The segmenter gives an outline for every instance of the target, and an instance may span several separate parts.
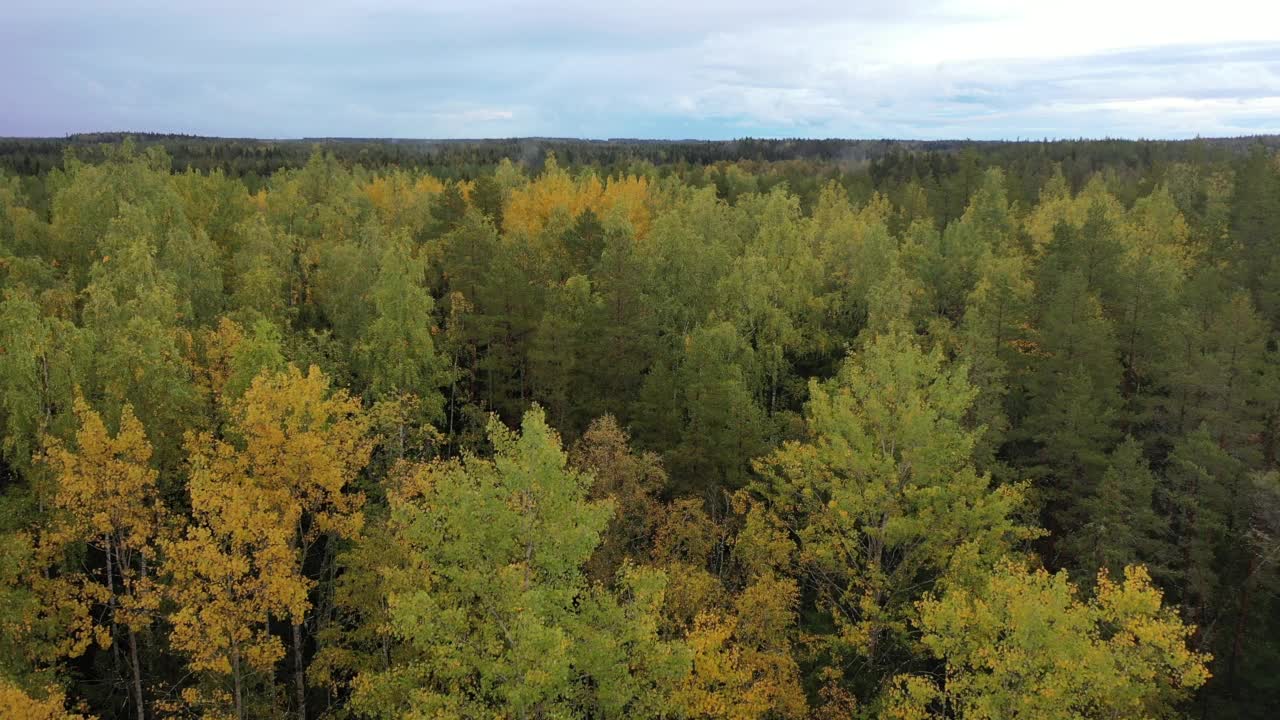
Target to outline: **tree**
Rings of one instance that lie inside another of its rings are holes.
[[[1121,373],[1112,326],[1104,316],[1098,298],[1087,290],[1086,275],[1072,270],[1057,280],[1056,288],[1044,304],[1036,335],[1038,366],[1028,381],[1027,407],[1022,431],[1037,444],[1034,469],[1039,478],[1040,505],[1047,525],[1054,531],[1072,532],[1082,521],[1071,499],[1091,494],[1106,466],[1106,457],[1117,437]]]
[[[586,500],[591,478],[568,468],[555,434],[536,407],[526,414],[519,435],[491,420],[489,433],[496,452],[492,461],[469,456],[462,461],[439,461],[422,467],[392,499],[393,520],[403,529],[396,540],[410,549],[409,571],[398,575],[391,597],[392,624],[399,636],[414,649],[416,659],[358,680],[357,708],[379,717],[454,715],[540,717],[580,714],[593,717],[656,717],[664,714],[664,696],[688,666],[679,646],[657,637],[657,615],[664,583],[661,573],[626,568],[619,578],[619,595],[587,583],[582,568],[599,542],[611,510],[607,502]]]
[[[0,445],[3,457],[10,467],[24,474],[30,469],[42,436],[49,434],[64,436],[70,431],[70,422],[73,418],[69,401],[83,370],[84,336],[71,322],[45,315],[39,305],[26,292],[6,290],[0,306],[0,425],[3,429]]]
[[[53,196],[50,241],[47,256],[66,271],[76,289],[84,288],[92,268],[102,257],[113,253],[118,242],[109,240],[113,225],[132,216],[148,218],[152,226],[148,229],[152,253],[159,249],[159,239],[167,237],[171,231],[190,232],[192,227],[183,210],[182,198],[170,184],[170,159],[162,149],[153,147],[140,154],[131,140],[117,146],[105,148],[105,161],[97,165],[83,162],[70,155],[66,160],[66,174]]]
[[[1068,555],[1072,557],[1079,574],[1087,575],[1099,568],[1119,576],[1126,566],[1140,564],[1148,568],[1159,568],[1155,572],[1158,578],[1173,559],[1167,541],[1168,521],[1156,511],[1157,482],[1137,441],[1130,436],[1111,453],[1108,467],[1102,476],[1095,493],[1081,501],[1084,523],[1078,533],[1065,538]]]
[[[245,720],[257,705],[249,695],[254,678],[265,679],[285,653],[281,640],[268,632],[271,617],[302,617],[307,608],[307,584],[296,572],[294,553],[280,539],[269,536],[279,520],[251,490],[226,487],[208,475],[204,458],[196,458],[191,486],[194,521],[181,537],[164,545],[166,583],[174,609],[168,617],[172,627],[168,640],[174,649],[187,656],[191,672],[231,679],[231,696],[218,684],[205,692],[189,687],[182,695],[187,704],[220,712],[230,705],[237,720]]]
[[[974,459],[982,466],[993,465],[997,449],[1008,439],[1012,426],[1006,406],[1008,397],[1026,364],[1020,352],[1030,344],[1028,333],[1033,287],[1025,272],[1026,262],[1018,253],[1005,257],[993,257],[982,267],[977,285],[966,300],[965,314],[959,326],[959,356],[970,368],[970,381],[978,391],[971,409],[975,422],[988,429],[978,441]]]
[[[194,232],[185,230],[174,230],[165,238],[157,259],[157,267],[173,278],[179,318],[186,326],[194,327],[210,323],[222,309],[224,304],[223,285],[223,267],[221,253],[203,229],[197,228]]]
[[[762,207],[754,213],[758,227],[720,283],[717,307],[724,319],[732,323],[743,341],[752,348],[762,373],[756,401],[770,413],[782,410],[789,389],[791,372],[789,356],[814,346],[822,347],[823,339],[816,337],[821,308],[816,296],[820,290],[821,265],[817,257],[810,225],[801,218],[797,199],[779,188],[760,200]]]
[[[958,587],[920,601],[918,626],[925,649],[940,662],[939,679],[921,675],[897,675],[887,696],[883,716],[904,720],[1030,717],[1052,719],[1131,717],[1172,717],[1175,703],[1208,680],[1207,656],[1188,649],[1187,642],[1194,629],[1183,625],[1174,610],[1163,605],[1161,594],[1141,566],[1126,567],[1122,581],[1113,581],[1105,571],[1099,573],[1095,597],[1083,603],[1064,572],[1052,575],[1042,570],[1027,571],[1016,562],[1006,562],[976,591]]]
[[[762,506],[741,493],[732,498],[733,521],[742,524],[735,536],[710,543],[704,534],[710,523],[700,509],[681,503],[670,509],[672,522],[665,523],[659,542],[660,565],[676,580],[671,595],[686,595],[669,603],[693,655],[693,668],[672,700],[689,717],[751,720],[768,717],[805,718],[808,709],[796,655],[800,585],[787,574],[794,560],[795,547],[785,530]],[[711,566],[689,564],[717,556],[717,546],[728,549],[728,561],[711,561]]]
[[[1237,541],[1234,535],[1243,524],[1244,508],[1239,504],[1246,481],[1244,466],[1215,442],[1208,425],[1179,439],[1169,454],[1164,471],[1167,497],[1166,506],[1175,553],[1168,584],[1171,592],[1201,627],[1210,628],[1215,618],[1227,608],[1222,601],[1223,585],[1231,582],[1225,559],[1231,554],[1228,548]],[[1207,647],[1212,638],[1202,636],[1199,641]]]
[[[182,432],[192,427],[196,400],[191,369],[184,361],[182,348],[187,336],[178,326],[178,308],[175,285],[171,276],[159,268],[155,259],[160,222],[139,207],[125,205],[109,226],[98,246],[103,255],[91,266],[81,322],[94,343],[87,392],[111,420],[118,417],[124,404],[130,404],[153,439],[160,468],[167,470],[177,466]]]
[[[1135,204],[1127,230],[1128,242],[1121,264],[1122,281],[1115,302],[1115,330],[1124,368],[1123,393],[1130,400],[1131,426],[1148,422],[1152,397],[1156,395],[1161,352],[1177,309],[1177,299],[1182,290],[1190,255],[1187,226],[1167,191],[1162,188]],[[1134,407],[1133,399],[1141,401]]]
[[[258,376],[264,373],[278,373],[284,370],[286,365],[282,347],[282,336],[279,327],[266,318],[259,318],[250,327],[247,334],[234,345],[228,363],[228,373],[220,394],[228,408],[246,392]]]
[[[746,483],[749,459],[765,451],[769,428],[766,415],[755,399],[757,371],[754,354],[727,321],[696,329],[687,337],[682,360],[673,378],[665,378],[659,373],[650,373],[645,388],[651,410],[640,424],[652,438],[656,427],[666,423],[653,410],[674,412],[679,424],[664,429],[675,434],[675,446],[666,454],[665,462],[677,484],[688,488],[695,479],[707,487],[739,488]]]
[[[192,654],[192,669],[232,673],[238,717],[244,714],[241,661],[253,670],[266,671],[284,654],[276,639],[265,632],[266,617],[287,618],[291,623],[296,712],[305,719],[306,697],[303,628],[309,608],[307,593],[313,582],[307,577],[314,546],[328,539],[355,536],[362,523],[363,495],[349,491],[355,477],[368,461],[371,450],[367,423],[359,403],[343,391],[330,392],[328,378],[313,366],[305,376],[291,365],[285,373],[262,373],[231,409],[228,442],[207,433],[190,437],[192,505],[197,522],[170,553],[175,583],[179,610],[174,620],[173,643]]]
[[[632,405],[639,394],[645,372],[652,364],[659,335],[650,288],[654,278],[652,260],[644,251],[635,231],[619,210],[606,217],[602,252],[593,272],[593,287],[598,297],[598,308],[591,319],[597,321],[587,328],[588,354],[582,358],[586,386],[594,389],[593,397],[579,390],[580,403],[591,418],[601,414],[611,414],[630,419]]]
[[[830,383],[811,382],[805,417],[807,436],[804,442],[791,442],[754,464],[760,478],[753,486],[780,520],[799,540],[799,571],[816,593],[816,607],[833,624],[823,641],[837,658],[850,653],[868,659],[880,673],[909,647],[908,629],[916,599],[946,576],[959,584],[980,576],[1017,541],[1033,535],[1014,519],[1021,501],[1021,486],[991,487],[990,476],[977,473],[971,457],[979,432],[965,427],[964,420],[975,394],[964,367],[946,367],[940,350],[925,354],[902,331],[875,337],[861,353],[850,357]]]
[[[364,329],[359,351],[370,396],[372,400],[390,399],[406,393],[420,399],[426,419],[440,420],[443,401],[439,388],[448,382],[443,362],[437,355],[432,335],[434,330],[433,301],[422,282],[425,271],[420,257],[415,257],[406,236],[396,236],[389,244],[380,261],[378,273],[371,290],[374,308],[374,320]]]
[[[823,261],[827,276],[826,303],[835,316],[832,323],[839,336],[852,338],[865,326],[870,294],[875,286],[899,263],[899,243],[897,238],[890,234],[887,224],[891,209],[884,196],[876,195],[849,222],[825,229],[819,226],[819,237],[827,236],[824,242]]]
[[[239,316],[248,315],[245,321],[262,317],[280,323],[288,319],[292,313],[290,291],[290,249],[296,242],[279,227],[268,224],[265,218],[260,216],[255,219],[249,219],[236,226],[237,244],[230,262],[234,272],[228,275],[226,288],[231,294],[227,305]]]
[[[59,515],[44,543],[53,548],[83,543],[104,555],[104,577],[88,577],[76,586],[87,592],[89,601],[105,597],[109,618],[108,645],[113,643],[122,625],[126,636],[132,699],[138,720],[145,720],[145,702],[138,635],[151,624],[151,618],[160,603],[159,591],[149,574],[154,567],[166,513],[157,485],[157,472],[149,464],[153,452],[141,425],[127,404],[122,410],[118,433],[110,435],[101,417],[78,396],[74,408],[80,426],[76,433],[74,451],[51,438],[44,457],[55,481],[54,505]]]
[[[367,278],[378,277],[379,263],[389,243],[376,223],[368,223],[351,237],[315,245],[313,249],[315,264],[308,289],[314,294],[303,301],[302,312],[317,313],[306,319],[312,327],[330,329],[346,348],[358,343],[374,320],[375,312]]]
[[[954,319],[960,318],[964,311],[966,298],[973,292],[981,277],[983,268],[993,256],[1004,258],[1015,255],[1014,218],[1004,189],[1005,177],[999,168],[991,168],[985,172],[980,185],[967,200],[963,214],[940,232],[930,226],[930,232],[924,236],[928,241],[915,248],[917,271],[932,297],[932,305],[939,314]]]
[[[56,686],[43,689],[42,693],[33,695],[4,678],[0,678],[0,707],[4,707],[7,713],[12,713],[12,717],[27,720],[94,720],[93,718],[67,711],[65,693]]]
[[[1257,449],[1251,438],[1262,429],[1263,406],[1268,394],[1264,369],[1267,326],[1258,316],[1247,294],[1241,291],[1231,292],[1217,273],[1210,271],[1194,277],[1164,345],[1160,367],[1168,392],[1157,399],[1156,414],[1169,443],[1207,423],[1223,447],[1243,460],[1251,459]]]
[[[594,479],[587,497],[594,501],[607,500],[615,507],[615,513],[601,535],[601,540],[586,566],[587,575],[597,582],[609,584],[628,561],[639,563],[648,556],[649,546],[662,509],[657,498],[667,485],[667,475],[657,455],[651,452],[636,452],[631,449],[630,437],[612,416],[607,415],[594,420],[582,437],[574,446],[570,456],[570,465]]]
[[[593,364],[596,338],[590,337],[601,313],[600,300],[586,276],[576,275],[549,289],[542,318],[535,331],[528,350],[530,381],[533,396],[545,406],[552,423],[568,432],[579,431],[595,405],[590,398],[599,391],[592,392],[588,371]]]
[[[1260,289],[1262,277],[1275,267],[1277,254],[1280,249],[1276,239],[1275,224],[1280,216],[1280,174],[1271,155],[1261,145],[1253,147],[1238,170],[1231,203],[1230,234],[1238,248],[1237,267],[1245,285],[1256,292]]]
[[[397,540],[402,529],[384,508],[372,504],[359,538],[346,541],[336,555],[335,564],[340,570],[332,581],[329,607],[321,606],[320,623],[315,636],[317,650],[307,671],[310,685],[329,689],[329,706],[322,716],[344,718],[358,716],[350,701],[354,683],[361,676],[391,671],[398,664],[414,660],[413,649],[397,637],[392,623],[391,600],[395,577],[412,570],[409,550]],[[405,463],[395,469],[384,481],[395,488],[404,480],[401,470],[412,472]]]

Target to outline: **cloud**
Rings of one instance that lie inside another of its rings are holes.
[[[507,110],[485,109],[475,109],[453,114],[452,116],[457,119],[468,122],[489,122],[506,120],[510,120],[514,118],[514,112]],[[446,113],[446,117],[451,116]]]
[[[108,5],[84,0],[52,0],[9,10],[0,31],[0,93],[16,100],[12,112],[0,114],[0,134],[52,134],[97,129],[135,129],[281,137],[339,135],[420,137],[533,135],[711,137],[770,135],[905,137],[1180,136],[1280,131],[1273,100],[1280,95],[1279,4],[1221,0],[1207,13],[1198,3],[1077,0],[1068,7],[1010,0],[875,0],[868,2],[745,0],[619,0],[615,2],[491,0],[457,3],[371,0],[367,3],[119,0]]]

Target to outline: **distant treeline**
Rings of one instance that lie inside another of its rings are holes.
[[[800,160],[836,163],[846,170],[860,168],[879,178],[907,170],[941,176],[954,169],[954,157],[967,150],[980,154],[989,165],[1060,163],[1077,186],[1095,171],[1119,166],[1141,171],[1169,162],[1203,162],[1241,154],[1257,143],[1280,149],[1280,135],[1171,141],[1089,140],[1008,141],[855,139],[740,139],[724,141],[619,139],[597,140],[556,138],[456,139],[303,138],[299,139],[216,138],[182,134],[99,132],[74,134],[63,138],[0,138],[0,166],[10,174],[37,175],[61,166],[69,148],[85,161],[101,161],[104,145],[132,137],[141,148],[161,145],[172,158],[175,169],[220,170],[232,176],[268,176],[283,168],[301,168],[318,145],[345,164],[429,170],[466,180],[493,169],[504,157],[519,161],[532,170],[540,170],[548,152],[554,152],[561,165],[615,168],[638,162],[677,167],[739,161],[775,162]]]

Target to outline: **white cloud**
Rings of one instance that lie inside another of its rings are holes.
[[[481,123],[511,120],[516,116],[509,110],[479,108],[459,112],[445,113],[437,113],[436,116],[443,120]]]
[[[364,3],[234,0],[196,2],[53,0],[10,10],[0,31],[0,91],[36,106],[21,122],[50,134],[124,123],[135,128],[193,129],[230,134],[421,136],[538,134],[603,136],[768,134],[874,136],[1179,135],[1280,130],[1272,99],[1280,96],[1280,3],[1218,0],[1207,10],[1201,1],[1074,0],[1071,4],[1000,0],[791,0],[616,0],[610,4],[586,0],[476,0],[466,3],[372,0]],[[105,112],[91,89],[118,100]],[[16,130],[0,117],[0,134]]]

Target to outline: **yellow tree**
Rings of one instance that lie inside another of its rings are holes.
[[[426,175],[416,179],[405,171],[395,170],[374,178],[359,188],[376,211],[379,220],[387,230],[404,229],[414,236],[420,234],[430,221],[430,206],[434,197],[444,190],[444,185],[436,178]]]
[[[1195,628],[1184,626],[1173,609],[1164,606],[1144,567],[1128,566],[1121,581],[1112,581],[1104,570],[1099,573],[1095,597],[1083,602],[1064,572],[1052,575],[1042,570],[1027,571],[1017,563],[1006,562],[976,591],[954,586],[941,596],[929,596],[920,602],[918,625],[925,649],[943,664],[939,678],[899,674],[892,684],[882,716],[901,720],[1031,718],[1046,720],[1092,718],[1152,718],[1173,716],[1173,703],[1208,680],[1207,656],[1188,649],[1187,642]]]
[[[644,176],[629,175],[609,179],[592,208],[601,217],[605,217],[616,208],[627,218],[635,232],[636,239],[643,240],[647,235],[650,227],[651,215],[649,206],[648,181]]]
[[[781,574],[793,562],[794,544],[763,507],[740,494],[732,501],[743,525],[732,541],[731,561],[725,574],[729,587],[716,588],[696,604],[700,609],[684,637],[693,655],[692,672],[686,676],[674,699],[676,704],[688,717],[712,720],[755,720],[759,718],[803,718],[809,713],[798,665],[793,654],[792,636],[798,622],[799,586],[794,580]],[[692,534],[679,543],[691,549],[699,545]],[[711,578],[704,568],[690,568],[684,572]],[[678,531],[659,539],[662,546],[684,533]],[[675,591],[699,588],[696,582],[674,586]],[[661,547],[660,554],[668,554],[670,549]]]
[[[558,165],[553,154],[549,154],[543,172],[537,179],[525,186],[512,191],[504,212],[503,230],[508,233],[535,236],[539,233],[555,211],[562,210],[572,219],[588,206],[588,197],[597,196],[602,190],[598,180],[585,193],[570,175]]]
[[[65,694],[55,686],[46,688],[43,697],[36,697],[6,679],[0,678],[0,706],[7,717],[23,720],[92,720],[92,718],[67,711]]]
[[[79,424],[73,449],[54,439],[48,440],[44,459],[53,476],[56,519],[45,539],[49,550],[84,543],[103,556],[103,569],[83,572],[84,576],[64,586],[86,593],[85,603],[101,598],[107,604],[109,629],[106,642],[111,643],[122,625],[127,638],[128,666],[132,678],[131,691],[139,720],[146,716],[137,635],[147,627],[160,599],[148,571],[153,566],[165,511],[157,491],[157,472],[150,465],[152,450],[143,428],[127,403],[122,410],[118,431],[113,437],[100,415],[78,396],[73,405]]]
[[[349,491],[353,480],[369,459],[372,444],[368,436],[369,424],[358,400],[343,391],[331,392],[329,379],[314,365],[305,376],[293,366],[281,373],[263,371],[230,409],[226,440],[206,434],[190,437],[192,506],[198,522],[187,534],[186,558],[173,558],[175,578],[182,572],[204,588],[176,590],[181,595],[179,616],[191,633],[182,637],[195,665],[233,675],[233,689],[240,693],[242,672],[233,665],[252,657],[257,671],[269,667],[280,658],[278,643],[265,632],[267,616],[286,618],[291,622],[297,712],[305,719],[305,674],[302,631],[309,604],[306,594],[313,583],[305,574],[314,547],[325,538],[356,536],[362,524],[363,495]],[[224,647],[208,660],[199,644],[202,596],[205,604],[225,603]],[[234,646],[242,639],[250,641],[250,651]],[[238,712],[243,713],[243,697],[235,697]],[[203,554],[202,562],[189,559]],[[208,568],[218,572],[206,577]]]
[[[246,695],[251,679],[269,673],[285,653],[282,642],[268,631],[271,616],[300,616],[307,608],[307,588],[304,579],[294,571],[291,549],[262,530],[273,527],[277,518],[260,505],[252,489],[221,486],[210,478],[204,458],[197,458],[192,483],[194,522],[182,538],[165,545],[169,595],[176,609],[169,617],[172,626],[170,644],[189,658],[189,670],[231,679],[232,691],[229,699],[221,688],[208,693],[189,689],[183,695],[189,705],[233,706],[235,718],[243,720],[250,702]]]

